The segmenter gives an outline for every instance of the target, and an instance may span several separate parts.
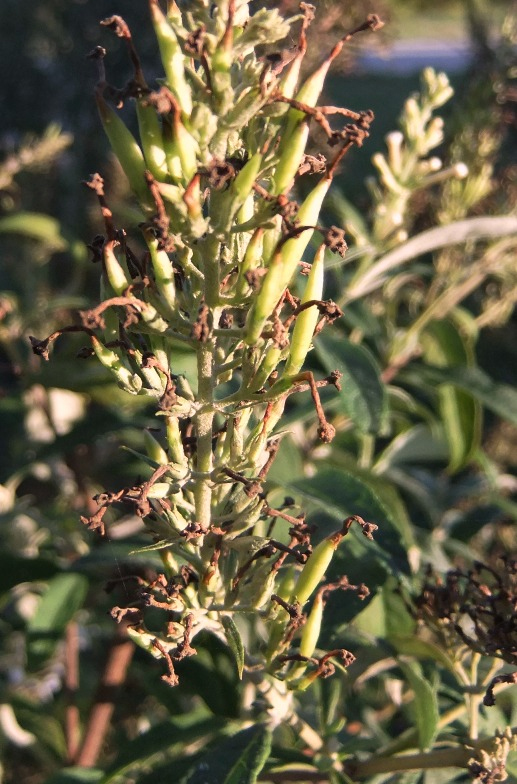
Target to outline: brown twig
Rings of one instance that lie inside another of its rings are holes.
[[[107,661],[101,678],[90,714],[83,741],[74,763],[77,767],[94,767],[100,754],[112,718],[119,689],[125,680],[128,668],[134,652],[134,644],[127,638],[125,627],[121,626],[109,652]]]
[[[79,710],[75,702],[79,685],[79,641],[78,626],[76,622],[72,621],[67,625],[65,632],[65,693],[67,702],[65,716],[65,732],[67,752],[67,760],[71,764],[78,752],[80,740],[80,719]]]

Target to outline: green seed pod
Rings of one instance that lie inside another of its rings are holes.
[[[316,648],[320,633],[322,624],[324,604],[321,591],[316,594],[310,613],[307,620],[302,630],[302,634],[300,644],[299,653],[308,658],[312,657]]]
[[[163,122],[163,140],[165,157],[169,174],[176,184],[182,182],[182,172],[181,163],[176,145],[174,140],[172,124],[168,119]],[[165,192],[163,197],[167,198]]]
[[[166,431],[167,441],[172,460],[177,463],[183,466],[187,466],[188,462],[184,452],[182,439],[179,425],[178,418],[174,416],[166,416]]]
[[[269,377],[281,360],[282,356],[282,349],[275,345],[274,345],[268,349],[260,366],[250,386],[251,390],[256,391],[262,388]]]
[[[286,241],[275,254],[263,281],[262,286],[247,319],[245,342],[249,345],[255,344],[258,340],[266,321],[271,315],[281,295],[290,282],[313,233],[313,229],[307,229],[298,235]],[[317,222],[322,203],[331,183],[331,178],[323,178],[315,187],[307,197],[300,208],[297,218],[301,226],[307,225],[312,226]]]
[[[175,313],[176,299],[176,295],[174,277],[174,273],[171,260],[165,250],[158,249],[158,241],[154,238],[150,232],[145,232],[146,239],[149,250],[155,278],[156,287],[173,314]]]
[[[250,606],[260,610],[270,599],[274,589],[276,573],[271,570],[271,562],[267,561],[253,567],[253,572],[251,577],[247,583],[243,586],[239,586],[239,604],[246,606]]]
[[[145,180],[146,167],[142,151],[134,137],[120,118],[104,99],[101,89],[96,89],[96,100],[104,130],[128,180],[132,191],[138,199],[142,207],[153,210],[153,204]]]
[[[264,229],[258,227],[254,232],[249,242],[242,262],[239,269],[235,295],[236,299],[240,300],[245,296],[249,289],[249,284],[246,278],[246,274],[250,271],[257,268],[260,264],[262,257]]]
[[[142,379],[126,367],[121,356],[113,350],[106,347],[92,334],[91,339],[93,348],[96,355],[102,364],[114,373],[121,387],[130,394],[138,394],[142,387]]]
[[[146,164],[155,179],[159,181],[164,180],[168,174],[168,170],[163,140],[162,127],[161,122],[153,106],[146,105],[145,99],[138,98],[136,104],[136,110],[138,122],[140,138],[144,154]]]
[[[167,454],[158,441],[154,438],[147,428],[144,432],[144,441],[148,457],[160,465],[167,465],[169,461]]]
[[[192,135],[188,132],[179,115],[179,112],[176,112],[173,119],[173,148],[176,152],[179,158],[181,166],[182,177],[185,184],[189,183],[196,173],[198,166],[197,157],[199,153],[199,146]]]
[[[314,305],[300,313],[297,317],[291,340],[290,349],[282,378],[295,375],[300,371],[310,348],[315,328],[318,322],[319,316],[318,308]],[[323,291],[324,277],[324,263],[325,245],[321,245],[315,255],[301,304],[314,300],[321,300]]]
[[[324,576],[335,552],[344,535],[343,531],[338,531],[328,537],[318,544],[304,566],[301,572],[291,598],[292,603],[297,602],[303,605],[309,598]]]
[[[107,343],[118,340],[120,336],[120,322],[115,308],[107,308],[103,314],[105,325],[103,332],[104,343]],[[114,293],[105,274],[100,276],[100,300],[104,301],[112,297]]]
[[[302,631],[299,650],[300,655],[308,658],[312,657],[316,648],[320,633],[323,617],[324,603],[322,597],[322,592],[318,591],[316,595],[310,612]],[[287,681],[292,681],[302,675],[308,665],[304,662],[297,662],[290,669],[287,676]]]
[[[131,280],[126,265],[121,263],[115,254],[114,249],[118,243],[115,239],[105,242],[103,249],[103,259],[105,272],[109,282],[114,292],[117,296],[121,296],[128,288],[131,284]]]
[[[272,195],[278,195],[288,191],[292,186],[297,171],[303,158],[309,134],[309,124],[308,120],[302,120],[289,136],[283,138],[278,150],[278,162],[273,177],[270,191]]]
[[[190,88],[185,78],[185,59],[173,28],[161,10],[157,0],[149,0],[152,20],[159,47],[168,86],[176,97],[185,116],[189,117],[192,111],[192,100]]]

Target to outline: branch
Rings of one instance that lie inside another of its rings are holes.
[[[125,680],[128,668],[134,652],[134,645],[127,637],[123,627],[119,632],[110,649],[105,667],[90,714],[82,745],[75,761],[75,765],[82,767],[94,767],[100,754],[113,713],[119,689]]]

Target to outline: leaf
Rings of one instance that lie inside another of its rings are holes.
[[[390,634],[388,640],[394,646],[399,654],[414,656],[415,658],[432,660],[438,662],[454,674],[455,672],[455,665],[442,648],[435,644],[418,638],[413,635],[404,635]]]
[[[440,412],[450,452],[449,469],[455,473],[467,464],[478,449],[481,438],[481,407],[469,392],[454,385],[448,383],[440,385],[438,389]],[[470,353],[465,342],[454,325],[450,321],[431,322],[421,337],[425,360],[436,366],[451,368],[467,367],[470,363]]]
[[[255,784],[270,754],[272,735],[270,730],[263,724],[258,724],[241,731],[236,734],[217,743],[217,747],[202,757],[182,784],[231,784]]]
[[[418,424],[401,433],[394,438],[380,455],[375,464],[375,472],[382,475],[387,472],[393,467],[413,466],[417,463],[443,462],[447,460],[448,452],[446,442],[442,440],[424,424]]]
[[[242,680],[245,657],[244,647],[242,641],[239,631],[235,623],[231,617],[225,614],[222,619],[223,626],[228,644],[235,658],[239,679]]]
[[[28,635],[28,667],[33,670],[42,665],[51,655],[68,622],[72,619],[78,609],[82,606],[87,592],[88,582],[84,576],[76,573],[66,573],[58,575],[51,580],[39,603],[35,614],[31,619],[27,627]]]
[[[3,593],[19,583],[37,581],[42,581],[47,580],[55,576],[60,570],[59,566],[53,561],[40,557],[34,558],[24,557],[5,551],[0,554],[0,593]]]
[[[272,732],[264,725],[258,727],[258,729],[254,727],[254,736],[244,752],[236,762],[224,782],[224,784],[255,784],[259,774],[263,769],[270,754],[272,741]]]
[[[61,224],[56,219],[44,214],[32,212],[25,212],[21,211],[11,215],[7,215],[0,218],[0,234],[19,234],[43,243],[53,251],[70,251],[74,257],[76,261],[84,261],[88,255],[84,244],[63,231]]]
[[[439,717],[438,703],[436,691],[425,677],[419,664],[415,662],[398,662],[408,682],[414,693],[414,699],[413,703],[418,740],[420,749],[424,750],[429,748],[437,734]]]
[[[98,784],[102,779],[104,772],[100,769],[77,767],[69,767],[53,775],[45,781],[45,784]]]
[[[517,217],[511,216],[486,216],[470,218],[445,225],[422,232],[387,254],[370,267],[362,276],[346,293],[344,300],[345,304],[353,300],[360,298],[382,286],[390,274],[402,264],[412,260],[423,254],[445,247],[487,237],[493,237],[497,238],[517,233]]]
[[[517,425],[517,390],[510,385],[496,382],[478,367],[446,368],[428,365],[415,364],[413,369],[404,371],[401,377],[420,387],[424,384],[436,386],[442,383],[451,383],[467,391],[486,407],[505,420]]]
[[[343,409],[361,432],[375,434],[384,428],[388,412],[388,400],[385,386],[381,381],[379,368],[373,356],[365,347],[352,343],[343,336],[323,335],[315,339],[315,347],[321,362],[329,373],[336,369],[342,372],[340,399]]]
[[[358,515],[380,527],[374,536],[374,542],[368,542],[364,545],[370,557],[375,554],[396,569],[395,563],[404,571],[407,567],[406,551],[402,543],[397,523],[372,489],[363,481],[342,469],[331,468],[321,471],[313,477],[300,479],[289,483],[286,487],[309,500],[340,522],[351,515]],[[360,536],[361,544],[366,541]],[[347,539],[343,546],[347,547]]]
[[[116,758],[111,764],[106,775],[102,780],[102,784],[110,784],[119,780],[122,775],[125,781],[129,773],[133,777],[140,771],[148,771],[162,766],[172,759],[180,757],[187,745],[205,738],[207,740],[212,736],[221,731],[223,727],[220,717],[208,716],[205,708],[182,716],[174,717],[153,726],[146,732],[118,747],[118,754]]]

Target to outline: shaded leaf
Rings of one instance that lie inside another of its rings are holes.
[[[481,435],[481,409],[479,404],[468,391],[450,383],[440,384],[438,389],[440,412],[450,452],[449,468],[454,472],[465,466],[475,453],[480,443]],[[430,322],[422,336],[422,343],[425,360],[436,366],[451,368],[467,367],[471,363],[470,352],[459,332],[450,321]]]
[[[415,662],[398,662],[414,694],[414,715],[418,736],[419,748],[424,750],[430,747],[438,731],[439,712],[436,691],[424,675],[420,666]]]
[[[84,576],[76,573],[66,573],[58,575],[51,580],[39,603],[37,610],[28,625],[28,664],[30,669],[38,668],[51,655],[67,624],[73,617],[76,611],[82,606],[87,592],[88,582]]]
[[[208,781],[212,784],[254,784],[267,761],[271,748],[271,731],[263,724],[259,724],[240,731],[235,735],[219,742],[216,748],[201,757],[183,784],[204,784]]]
[[[41,557],[33,558],[24,557],[11,553],[4,552],[0,553],[0,594],[20,583],[43,580],[47,580],[57,574],[61,570],[55,562]]]
[[[220,717],[207,716],[206,709],[199,711],[194,711],[184,716],[175,717],[154,726],[149,730],[119,747],[117,757],[102,780],[102,784],[109,784],[118,780],[121,776],[134,775],[142,770],[147,771],[155,767],[161,767],[172,758],[181,756],[186,745],[222,731],[222,726]]]
[[[496,382],[478,367],[468,367],[458,368],[450,367],[446,368],[419,364],[412,368],[405,370],[403,374],[404,380],[419,386],[426,384],[433,386],[445,383],[453,384],[467,391],[487,408],[506,420],[517,425],[517,390],[510,385]]]
[[[362,433],[378,433],[384,426],[388,411],[388,400],[385,386],[381,381],[379,368],[372,354],[364,347],[351,342],[343,336],[329,335],[325,334],[318,337],[315,341],[316,351],[323,365],[329,373],[337,369],[342,373],[340,399],[343,410]]]
[[[228,644],[235,658],[239,679],[242,680],[243,671],[244,667],[245,655],[244,647],[242,641],[239,631],[234,621],[230,616],[226,615],[222,619],[223,626]]]

